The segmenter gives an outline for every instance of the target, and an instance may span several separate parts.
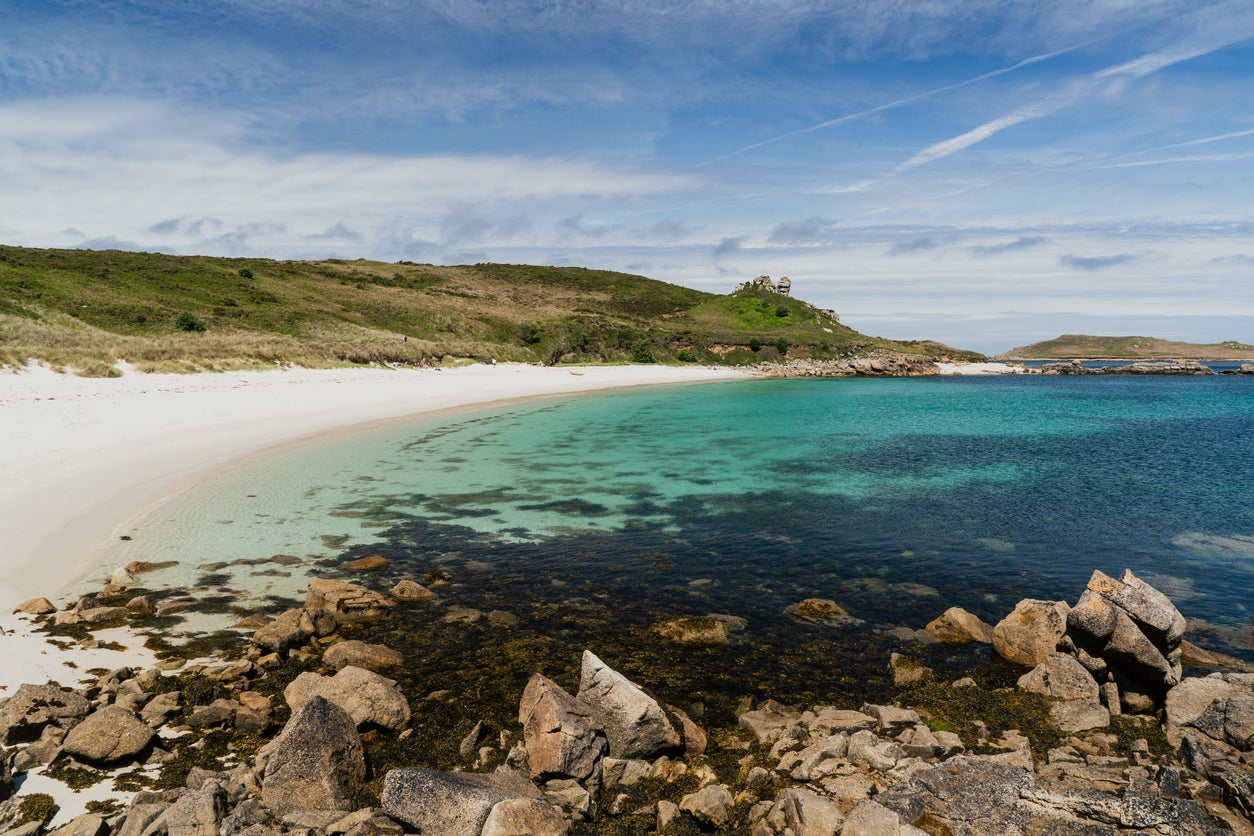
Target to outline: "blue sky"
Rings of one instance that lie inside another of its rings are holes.
[[[446,263],[497,261],[578,265],[629,271],[720,293],[757,274],[790,275],[795,293],[865,332],[900,338],[931,338],[990,352],[1068,332],[1143,334],[1201,341],[1254,338],[1254,3],[1160,0],[850,0],[674,0],[532,2],[528,0],[0,0],[0,241],[13,244],[292,258],[337,257]]]

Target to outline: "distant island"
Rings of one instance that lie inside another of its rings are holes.
[[[897,341],[865,335],[841,323],[835,311],[815,307],[790,295],[790,282],[761,276],[722,296],[630,274],[584,268],[483,263],[457,266],[359,260],[285,261],[110,251],[40,249],[0,245],[0,366],[20,367],[30,358],[90,376],[114,376],[119,357],[142,371],[183,372],[285,366],[330,367],[362,364],[416,366],[502,361],[554,364],[655,363],[745,366],[793,361],[839,362],[893,355],[912,361],[981,361],[984,356],[929,341]]]
[[[1254,360],[1254,346],[1232,341],[1209,344],[1186,343],[1141,336],[1100,336],[1067,334],[1054,339],[1014,348],[999,355],[994,359],[1009,361],[1056,359],[1125,359],[1129,360],[1152,359],[1236,360]]]

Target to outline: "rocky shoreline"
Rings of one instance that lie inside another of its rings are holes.
[[[752,368],[755,376],[773,378],[825,377],[905,377],[942,375],[941,365],[961,367],[962,363],[953,363],[947,358],[933,359],[891,352],[881,352],[872,356],[848,360],[791,359],[781,363],[761,364]],[[1152,375],[1175,376],[1211,376],[1217,373],[1199,360],[1130,360],[1126,365],[1093,367],[1085,366],[1080,360],[1058,361],[1031,368],[1015,360],[997,364],[1005,367],[1004,371],[988,372],[993,374],[1066,375]],[[1218,372],[1225,375],[1254,375],[1254,363],[1243,363],[1239,367]]]
[[[938,613],[907,649],[885,660],[895,697],[882,703],[849,703],[838,694],[819,704],[785,705],[764,696],[743,698],[728,719],[719,719],[699,702],[676,706],[654,696],[659,682],[634,682],[587,648],[579,661],[557,659],[526,682],[509,723],[482,720],[445,731],[455,743],[444,753],[415,744],[418,715],[459,698],[455,674],[444,691],[407,694],[397,682],[411,658],[370,638],[402,608],[442,606],[435,591],[411,579],[383,591],[335,578],[311,578],[304,603],[270,618],[253,616],[249,634],[189,663],[172,653],[154,669],[95,671],[84,687],[27,683],[0,705],[0,833],[16,836],[130,836],[456,834],[660,833],[835,834],[1141,833],[1205,834],[1254,832],[1254,675],[1243,661],[1197,649],[1185,639],[1185,619],[1166,596],[1128,571],[1119,580],[1096,571],[1076,603],[1025,599],[994,626],[957,607]],[[21,608],[51,630],[80,630],[123,622],[151,606],[144,595],[112,607],[127,585],[118,577],[101,593],[60,611],[41,598]],[[32,774],[46,775],[76,789],[112,781],[113,791],[70,821],[49,829],[56,803],[52,796],[19,791]],[[1002,684],[930,666],[927,647],[985,646],[1015,674]],[[667,639],[696,649],[744,629],[743,619],[715,614],[677,618],[656,628]],[[836,602],[809,598],[788,608],[797,620],[833,629],[861,629]],[[473,617],[450,605],[444,619]],[[504,624],[510,613],[477,614]]]

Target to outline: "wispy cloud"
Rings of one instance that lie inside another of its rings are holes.
[[[817,216],[812,216],[803,220],[784,222],[775,226],[771,232],[769,238],[770,243],[802,245],[824,243],[830,241],[835,234],[834,223]]]
[[[1061,257],[1059,261],[1061,265],[1074,269],[1088,272],[1092,272],[1106,269],[1134,261],[1136,257],[1130,254],[1120,254],[1108,256],[1085,257],[1068,254]]]
[[[1047,243],[1051,240],[1044,236],[1020,236],[1011,241],[992,245],[975,245],[968,247],[968,252],[974,256],[984,258],[1030,249]]]
[[[888,250],[886,254],[890,256],[897,256],[929,251],[937,249],[940,245],[934,238],[922,237],[906,241],[893,244]]]
[[[1254,257],[1246,254],[1232,254],[1234,255],[1222,256],[1211,259],[1211,263],[1223,265],[1231,264],[1242,265],[1254,265]]]
[[[1099,166],[1106,169],[1137,168],[1164,165],[1198,163],[1230,162],[1235,160],[1254,159],[1254,151],[1217,154],[1202,154],[1117,163]]]

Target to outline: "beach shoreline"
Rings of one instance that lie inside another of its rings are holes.
[[[128,370],[119,378],[81,378],[34,365],[0,375],[0,437],[5,437],[6,455],[0,459],[0,524],[9,543],[0,571],[0,608],[7,612],[22,601],[35,596],[54,597],[94,568],[104,547],[135,521],[196,483],[246,461],[385,423],[415,420],[535,398],[571,395],[637,386],[741,379],[744,373],[726,368],[647,366],[557,367],[499,364],[446,369],[302,369],[186,375],[148,375]]]

